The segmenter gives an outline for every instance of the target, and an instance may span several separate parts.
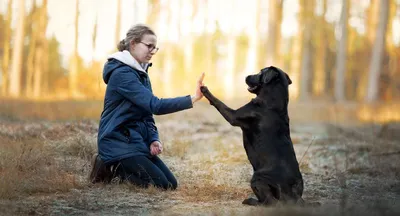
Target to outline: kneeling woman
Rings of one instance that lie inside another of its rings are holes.
[[[149,63],[154,54],[158,51],[156,34],[148,26],[142,25],[135,25],[127,32],[126,37],[118,46],[119,52],[111,55],[104,67],[103,74],[104,81],[107,85],[104,101],[104,109],[101,115],[98,134],[98,154],[94,155],[92,162],[92,170],[90,177],[91,183],[102,182],[110,182],[112,177],[116,175],[124,180],[128,180],[137,185],[145,187],[152,185],[166,189],[177,189],[177,180],[168,168],[157,155],[162,153],[163,149],[154,120],[153,114],[159,115],[172,113],[187,109],[192,108],[194,103],[203,97],[199,87],[203,85],[204,73],[199,79],[193,96],[188,95],[180,97],[161,99],[153,95],[150,80],[148,74]]]

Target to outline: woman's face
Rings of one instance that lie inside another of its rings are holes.
[[[133,57],[140,63],[149,63],[153,55],[158,51],[157,42],[157,38],[155,35],[147,34],[143,36],[141,41],[139,42],[131,42],[130,48],[130,52]]]

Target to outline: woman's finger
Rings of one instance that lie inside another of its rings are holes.
[[[202,83],[205,76],[205,73],[203,72],[200,77],[198,81],[199,85],[200,84]]]

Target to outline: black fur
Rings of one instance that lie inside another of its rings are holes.
[[[237,126],[241,128],[243,132],[243,140],[246,153],[254,171],[251,181],[251,187],[257,199],[251,198],[244,200],[242,204],[255,205],[263,204],[267,205],[276,204],[278,201],[286,203],[303,203],[302,197],[303,189],[303,180],[290,136],[289,120],[287,107],[289,99],[288,87],[292,82],[287,74],[278,68],[272,66],[262,69],[258,74],[247,76],[246,81],[250,92],[256,94],[256,98],[252,99],[249,103],[236,110],[231,109],[218,99],[211,94],[207,87],[203,86],[201,90],[204,95],[209,101],[232,126]]]

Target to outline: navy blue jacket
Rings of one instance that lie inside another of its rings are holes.
[[[104,109],[101,115],[98,134],[98,149],[101,159],[107,164],[115,162],[128,157],[139,155],[150,156],[150,144],[154,141],[160,141],[154,119],[153,114],[159,115],[171,113],[187,109],[192,108],[192,104],[190,96],[186,96],[166,99],[160,99],[153,95],[150,81],[147,73],[148,65],[141,65],[126,51],[113,54],[104,66],[103,75],[104,82],[107,84],[104,101]]]

